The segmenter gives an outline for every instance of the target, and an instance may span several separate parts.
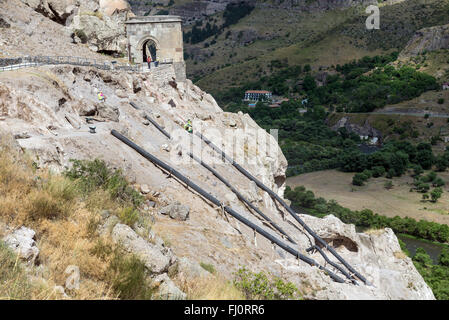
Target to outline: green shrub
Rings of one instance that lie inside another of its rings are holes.
[[[209,264],[201,262],[200,265],[202,268],[211,273],[214,274],[216,271],[213,265],[211,264]]]
[[[416,251],[415,254],[412,259],[417,262],[427,266],[433,265],[432,260],[425,250],[423,248],[419,247]]]
[[[443,104],[445,100],[444,98],[439,98],[438,100],[438,104]]]
[[[125,255],[118,249],[116,249],[112,260],[109,266],[109,270],[110,276],[109,280],[114,291],[120,299],[129,300],[148,300],[152,298],[153,292],[144,263],[134,255]]]
[[[55,219],[66,218],[70,213],[72,206],[64,201],[60,199],[54,197],[46,191],[40,191],[42,192],[37,192],[30,196],[29,204],[28,202],[27,207],[27,211],[28,215],[31,219],[36,221],[42,219]]]
[[[439,264],[444,266],[449,267],[449,248],[443,248],[440,254],[439,259]]]
[[[125,205],[129,204],[136,208],[143,202],[143,196],[138,192],[132,188],[130,186],[126,179],[122,174],[121,170],[111,170],[103,160],[96,159],[92,161],[88,160],[73,160],[69,160],[73,163],[72,167],[64,172],[65,176],[77,181],[81,190],[85,195],[99,188],[101,188],[108,191],[113,199],[117,200]]]
[[[359,186],[363,186],[365,181],[368,179],[367,176],[362,173],[357,173],[353,176],[352,183],[354,185]]]
[[[125,224],[131,227],[139,220],[139,211],[135,209],[132,207],[128,207],[121,209],[118,215],[119,219]]]
[[[270,279],[264,272],[254,273],[243,267],[233,274],[235,275],[234,285],[245,294],[246,298],[250,300],[257,300],[261,299],[266,300],[283,300],[300,298],[298,290],[294,284],[290,282],[285,282],[281,279],[277,277]]]
[[[376,178],[379,177],[383,176],[384,175],[386,171],[384,167],[382,166],[376,166],[372,168],[372,176]]]
[[[416,190],[421,193],[425,193],[429,191],[430,187],[430,185],[426,183],[420,183],[416,186]]]
[[[439,187],[435,188],[435,189],[431,191],[430,195],[432,203],[433,202],[437,202],[440,197],[442,196],[443,190]]]
[[[88,38],[84,31],[80,29],[76,29],[75,31],[74,29],[74,34],[80,39],[83,44],[88,42]]]
[[[366,178],[366,180],[372,177],[372,171],[371,171],[367,169],[365,169],[365,171],[364,169],[362,173]]]
[[[389,169],[386,176],[388,179],[392,179],[396,174],[396,171],[392,168],[390,169]]]

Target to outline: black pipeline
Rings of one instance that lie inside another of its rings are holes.
[[[188,155],[193,159],[202,165],[211,172],[229,188],[237,195],[237,197],[245,203],[253,210],[257,213],[274,228],[284,235],[288,240],[294,244],[296,243],[285,231],[272,221],[256,207],[239,193],[236,189],[215,170],[189,152],[188,151]],[[349,279],[350,279],[353,284],[358,284],[353,277],[342,268],[336,264],[331,261],[323,251],[318,248],[318,252],[322,255],[326,262],[330,264],[338,270]],[[143,116],[149,121],[163,134],[168,138],[171,139],[171,135],[165,130],[155,121],[147,115]],[[131,101],[130,103],[135,109],[140,110],[141,108]]]
[[[239,192],[225,179],[214,169],[200,159],[195,156],[192,153],[188,152],[186,153],[194,160],[199,163],[208,170],[228,187],[242,201],[263,218],[265,222],[270,224],[274,228],[287,238],[291,243],[296,244],[296,242],[280,227],[267,216],[256,207]],[[169,139],[171,139],[171,135],[165,130],[155,121],[147,115],[145,115],[145,119],[149,121],[163,134]],[[140,109],[135,103],[131,102],[130,103],[135,109]]]
[[[340,283],[344,283],[344,280],[326,268],[320,265],[312,259],[303,255],[250,221],[245,218],[229,207],[224,205],[216,198],[191,181],[190,179],[186,177],[175,169],[165,163],[149,153],[115,130],[111,130],[111,134],[124,143],[132,148],[147,159],[171,174],[194,190],[206,199],[217,206],[222,207],[225,211],[238,220],[273,243],[274,243],[289,253],[312,266],[315,266],[324,271],[334,280]]]
[[[249,179],[255,182],[257,186],[258,186],[265,191],[272,197],[276,199],[294,218],[302,227],[324,247],[332,253],[348,270],[356,276],[362,281],[366,284],[369,284],[365,277],[359,273],[342,258],[339,254],[311,229],[299,217],[278,195],[253,176],[241,166],[228,156],[219,148],[208,139],[198,132],[195,133],[199,137],[207,144],[218,153],[220,154],[223,160],[227,160],[229,162],[238,170]]]

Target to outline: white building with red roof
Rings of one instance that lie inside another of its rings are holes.
[[[272,96],[272,94],[270,91],[262,90],[248,90],[245,92],[244,101],[258,101],[263,97],[268,100],[271,100]]]

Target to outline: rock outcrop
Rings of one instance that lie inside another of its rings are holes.
[[[126,225],[118,223],[113,227],[111,235],[114,242],[123,246],[123,248],[129,252],[134,254],[140,258],[151,273],[158,274],[168,271],[169,266],[175,262],[176,258],[167,248],[160,248],[156,245],[154,245],[144,239],[136,233],[133,229]]]
[[[354,225],[343,224],[337,217],[330,215],[322,219],[301,215],[302,219],[324,239],[333,246],[338,253],[343,256],[352,256],[351,261],[352,265],[366,276],[368,281],[374,285],[360,288],[353,286],[343,285],[344,289],[338,291],[331,287],[324,291],[322,279],[311,275],[306,280],[317,283],[311,287],[318,288],[323,288],[323,290],[315,290],[308,293],[310,299],[334,299],[338,300],[345,299],[422,299],[426,300],[434,299],[433,293],[414,266],[412,260],[403,253],[394,232],[389,228],[368,233],[357,233]],[[285,264],[287,268],[295,269],[301,273],[301,268],[289,263],[278,261]]]
[[[22,259],[33,266],[39,254],[39,250],[36,245],[35,238],[35,231],[23,226],[10,234],[4,237],[3,240],[6,244],[9,247]]]
[[[368,139],[369,143],[374,144],[381,144],[382,140],[382,133],[378,130],[374,128],[369,124],[368,120],[365,121],[363,125],[352,123],[348,117],[342,117],[336,124],[331,127],[331,129],[336,131],[342,128],[346,129],[348,133],[354,133],[358,135],[362,139]]]
[[[127,0],[102,0],[98,1],[86,0],[21,0],[26,4],[38,12],[56,22],[66,26],[73,32],[73,38],[75,42],[87,42],[91,50],[98,52],[114,52],[118,54],[125,52],[127,43],[124,23],[128,17],[133,15]]]
[[[446,25],[436,26],[422,29],[418,30],[407,44],[405,48],[401,51],[400,57],[407,57],[416,55],[420,54],[424,52],[428,52],[437,50],[442,49],[449,49],[449,24]]]
[[[157,295],[159,299],[166,300],[186,300],[186,294],[179,289],[175,284],[168,276],[165,272],[164,274],[159,275],[153,279],[153,284],[157,289]]]
[[[183,221],[187,220],[189,216],[190,208],[178,202],[176,202],[164,207],[159,210],[159,213],[163,215],[168,215],[173,219]]]

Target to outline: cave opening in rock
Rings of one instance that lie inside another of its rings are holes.
[[[149,56],[150,57],[152,62],[156,61],[157,57],[157,50],[156,43],[152,40],[150,39],[146,41],[145,42],[143,46],[143,62],[146,63]]]
[[[110,56],[116,58],[120,58],[124,57],[124,54],[120,52],[113,50],[99,50],[98,53]]]

